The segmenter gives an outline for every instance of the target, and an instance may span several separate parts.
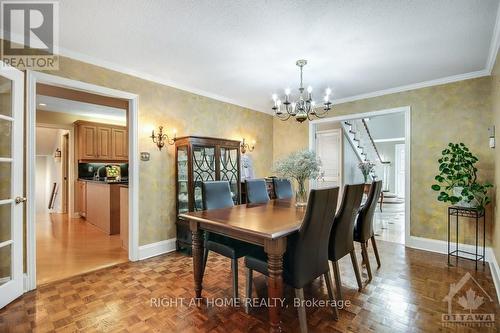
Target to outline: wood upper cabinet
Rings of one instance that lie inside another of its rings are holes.
[[[128,160],[128,133],[126,129],[113,128],[112,130],[113,154],[114,152],[113,159],[119,160],[121,159]]]
[[[85,124],[81,124],[83,125],[78,126],[78,139],[77,141],[79,146],[78,153],[78,159],[94,159],[98,157],[97,150],[97,126],[93,125]]]
[[[108,127],[99,126],[97,129],[97,143],[98,147],[97,152],[97,158],[107,160],[112,160],[113,158],[112,147],[113,149],[112,140],[112,128]]]
[[[81,121],[75,122],[76,152],[77,160],[86,162],[99,161],[128,161],[128,132],[126,127]]]

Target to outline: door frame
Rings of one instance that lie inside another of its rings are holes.
[[[69,208],[70,200],[69,192],[69,188],[70,180],[69,173],[71,169],[71,163],[69,151],[70,147],[69,140],[70,142],[69,136],[69,132],[62,135],[61,138],[62,142],[61,143],[61,175],[62,193],[61,200],[62,198],[61,210],[62,208],[62,213],[71,215],[71,212]]]
[[[35,158],[36,144],[36,84],[41,83],[111,97],[125,99],[129,101],[127,120],[129,140],[129,246],[128,252],[130,261],[139,260],[139,169],[138,142],[138,95],[131,93],[52,75],[35,71],[27,70],[26,75],[26,93],[27,99],[26,112],[26,154],[27,180],[26,189],[27,199],[26,239],[27,257],[26,255],[27,269],[25,291],[36,289],[36,209],[35,194],[36,187],[35,180],[36,162]]]
[[[405,144],[395,144],[395,148],[394,146],[395,152],[395,178],[394,180],[395,182],[396,195],[399,195],[398,186],[400,183],[398,175],[398,172],[401,166],[400,164],[400,160],[398,157],[399,154],[398,154],[402,147],[404,149],[405,155],[406,153],[406,149]],[[405,165],[405,174],[406,172],[406,163]]]
[[[16,203],[16,197],[22,198],[24,190],[23,186],[24,178],[23,146],[24,138],[23,134],[24,118],[24,82],[23,73],[17,69],[0,61],[2,67],[2,71],[1,75],[12,82],[11,90],[12,112],[11,116],[0,115],[0,118],[12,122],[11,133],[11,147],[17,147],[11,151],[11,157],[4,157],[1,159],[7,162],[11,162],[11,184],[10,199],[1,200],[3,204],[10,204],[11,213],[10,224],[11,222],[10,240],[2,242],[2,247],[11,245],[11,268],[10,280],[0,285],[0,289],[2,292],[0,308],[2,308],[23,294],[23,255],[24,251],[23,222],[24,205],[21,203]]]
[[[404,113],[405,117],[405,167],[406,165],[405,174],[405,245],[408,246],[412,244],[412,237],[410,233],[411,201],[411,166],[410,162],[411,150],[411,106],[403,106],[401,107],[372,111],[361,113],[356,113],[325,118],[317,119],[309,122],[309,149],[314,151],[315,147],[315,134],[318,124],[322,124],[332,122],[339,122],[353,119],[366,118],[397,113]],[[312,186],[314,184],[311,183],[308,185]]]

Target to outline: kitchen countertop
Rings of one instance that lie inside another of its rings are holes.
[[[95,183],[113,185],[128,185],[128,180],[121,181],[107,180],[96,180],[92,179],[78,178],[79,181],[82,181]]]

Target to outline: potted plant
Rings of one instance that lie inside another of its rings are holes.
[[[320,175],[320,170],[321,162],[316,156],[314,152],[307,150],[294,152],[282,160],[278,161],[275,165],[274,170],[278,175],[282,177],[295,179],[297,184],[296,191],[296,206],[303,206],[307,205],[307,192],[305,184],[305,181],[309,179],[314,179]]]
[[[368,183],[368,179],[370,174],[373,170],[376,164],[370,161],[363,161],[358,164],[358,167],[361,171],[364,177],[364,183],[366,184]]]
[[[463,143],[456,144],[454,143],[449,143],[448,147],[443,150],[441,158],[438,160],[439,166],[439,174],[435,176],[435,180],[439,183],[431,185],[433,190],[439,192],[437,199],[440,201],[463,207],[476,208],[482,211],[485,207],[491,201],[487,194],[489,188],[493,186],[489,183],[479,183],[477,180],[477,174],[478,168],[474,165],[478,162],[478,158],[471,153],[468,147]]]

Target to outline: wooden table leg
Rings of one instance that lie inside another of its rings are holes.
[[[286,238],[284,237],[273,240],[266,240],[264,244],[264,249],[268,256],[268,268],[269,272],[268,283],[268,295],[270,302],[269,310],[270,332],[282,332],[280,315],[283,296],[283,280],[282,276],[283,270],[283,255],[286,249]]]
[[[197,222],[190,221],[190,229],[192,233],[192,249],[193,267],[194,281],[196,298],[201,298],[202,287],[203,273],[203,239],[202,230],[200,230]]]

